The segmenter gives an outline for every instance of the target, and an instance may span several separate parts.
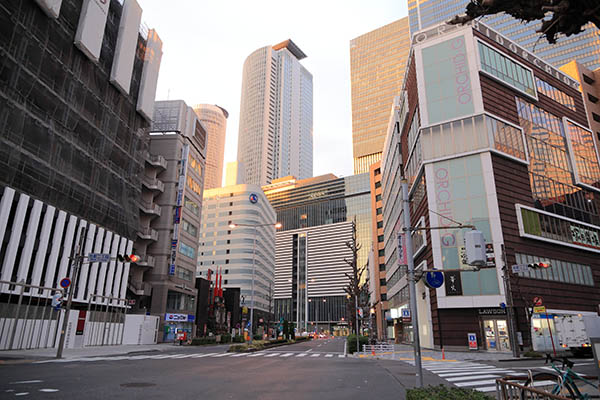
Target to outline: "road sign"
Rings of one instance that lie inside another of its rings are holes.
[[[444,283],[444,275],[442,272],[436,271],[434,272],[427,272],[425,276],[425,284],[429,287],[433,289],[436,289],[441,287]]]
[[[546,307],[544,306],[537,306],[533,307],[533,312],[536,313],[545,313],[546,311]]]
[[[107,253],[89,253],[88,256],[88,261],[91,262],[100,262],[105,263],[110,261],[111,257],[111,255]]]
[[[527,272],[528,270],[527,264],[514,264],[516,265],[512,265],[512,273],[516,273]]]
[[[533,298],[533,305],[536,306],[541,306],[543,305],[543,301],[542,297],[537,296]]]
[[[359,317],[362,318],[363,318],[363,310],[364,309],[360,308],[358,310]]]
[[[469,350],[477,350],[478,348],[477,342],[477,338],[475,333],[468,333],[468,338]]]
[[[71,282],[70,278],[63,278],[59,283],[61,287],[66,289],[66,288],[70,286]]]

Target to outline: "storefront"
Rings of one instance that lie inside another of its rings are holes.
[[[511,351],[511,347],[506,312],[506,308],[479,308],[478,313],[480,321],[484,349],[492,351],[496,351],[507,352]]]
[[[172,342],[176,340],[178,333],[184,333],[186,338],[187,339],[191,339],[193,335],[192,333],[193,331],[195,316],[190,314],[165,313],[165,320],[163,342]]]

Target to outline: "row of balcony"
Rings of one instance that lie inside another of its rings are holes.
[[[142,179],[142,184],[148,188],[148,189],[161,192],[164,192],[164,183],[161,181],[155,178],[151,178],[147,176],[144,175]]]
[[[162,168],[164,170],[168,169],[167,168],[167,162],[165,158],[161,155],[157,155],[151,154],[148,151],[145,158],[148,163],[153,166]]]
[[[158,239],[158,231],[155,230],[151,228],[143,228],[137,233],[140,238],[146,240],[150,240],[157,241]]]
[[[157,204],[147,201],[140,199],[139,204],[140,209],[145,213],[149,215],[154,215],[160,218],[162,211],[161,207]]]

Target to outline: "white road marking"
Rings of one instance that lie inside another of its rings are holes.
[[[271,353],[265,356],[266,357],[274,357],[279,355],[281,353]]]
[[[268,353],[263,352],[261,353],[256,353],[248,355],[248,357],[257,357],[266,355]],[[243,352],[242,354],[244,354]]]
[[[332,354],[326,354],[325,357],[328,358],[335,356]]]
[[[429,370],[430,372],[435,373],[455,372],[459,372],[463,371],[466,372],[471,371],[475,372],[476,371],[480,371],[488,369],[495,369],[494,367],[490,366],[485,366],[480,367],[462,368],[453,368],[439,369],[435,369]]]
[[[476,390],[483,392],[489,392],[496,391],[496,386],[485,386],[487,387],[476,388]]]
[[[29,380],[27,381],[19,381],[9,383],[11,384],[28,384],[37,383],[41,383],[44,381],[42,380]]]
[[[295,353],[285,353],[287,354],[283,354],[279,357],[288,357],[293,355]]]
[[[440,374],[437,376],[444,378],[449,377],[470,375],[470,376],[490,373],[507,374],[511,374],[515,372],[511,370],[494,369],[496,370],[490,370],[462,372],[458,373],[457,372],[451,373]]]
[[[314,357],[318,357],[322,354],[316,353],[318,354],[313,354],[312,353],[311,358]]]
[[[471,376],[454,377],[446,379],[448,382],[452,382],[467,381],[475,379],[494,378],[500,377],[498,376],[500,375],[486,374],[488,375],[475,376],[469,375]]]
[[[192,357],[195,354],[182,354],[180,355],[176,355],[171,358],[175,359],[180,359]]]
[[[210,357],[214,358],[219,357],[224,357],[229,356],[233,353],[222,353],[220,354],[218,354]]]
[[[346,357],[342,354],[338,355],[339,358],[344,358]]]
[[[455,385],[459,387],[475,386],[484,385],[488,385],[495,384],[495,379],[492,379],[488,380],[484,380],[478,381],[466,382],[456,383]]]
[[[46,388],[38,390],[41,392],[49,393],[53,392],[57,392],[60,390],[56,389],[49,388]]]
[[[297,357],[304,357],[308,355],[307,353],[301,353],[296,356]]]
[[[239,353],[232,356],[233,357],[240,357],[245,356],[248,354],[246,353]]]
[[[19,393],[15,393],[15,396],[22,396],[27,395],[30,393],[28,392],[21,392]]]

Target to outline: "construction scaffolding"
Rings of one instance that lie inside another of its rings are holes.
[[[11,186],[47,203],[135,240],[139,222],[138,201],[140,197],[145,154],[148,149],[148,123],[136,109],[146,43],[146,39],[139,35],[129,96],[121,93],[109,80],[119,28],[122,6],[118,0],[111,0],[99,63],[95,64],[73,45],[82,5],[79,0],[63,0],[59,17],[55,19],[48,18],[34,1],[0,0],[0,186]]]

